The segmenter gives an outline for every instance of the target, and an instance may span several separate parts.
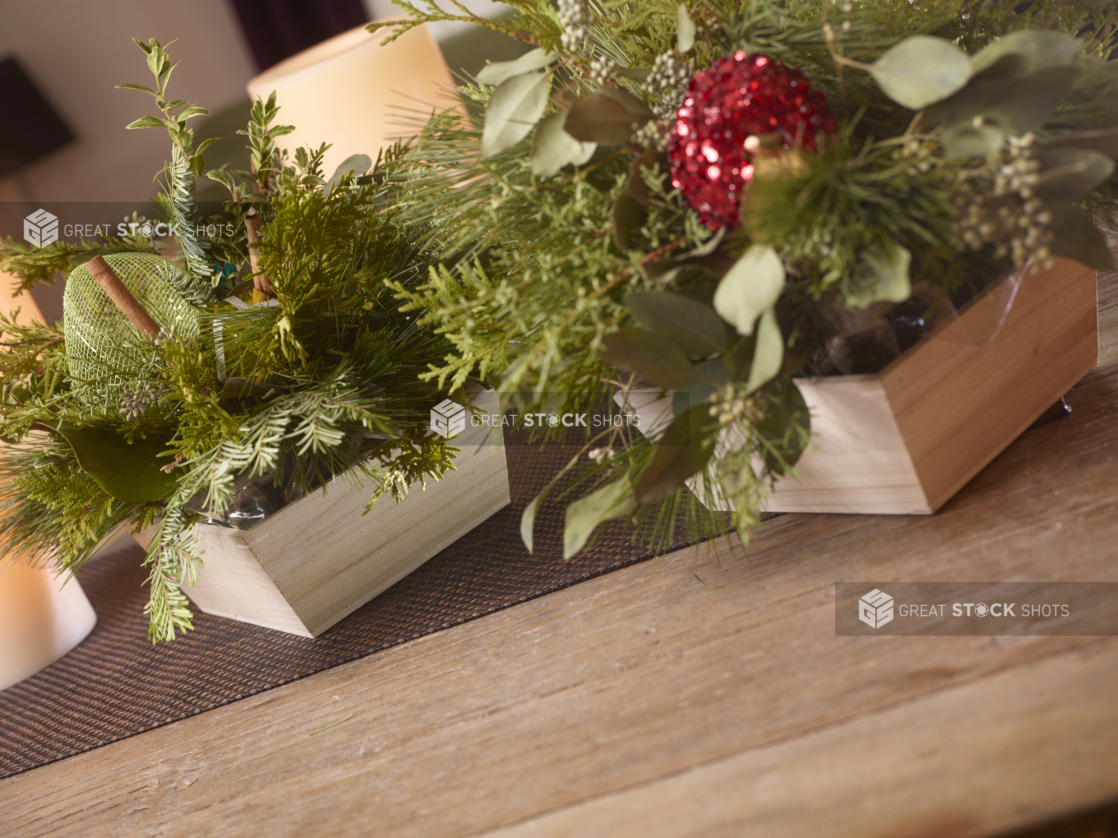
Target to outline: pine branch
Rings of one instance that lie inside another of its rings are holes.
[[[202,565],[202,555],[199,537],[193,530],[194,516],[182,512],[183,499],[177,496],[168,505],[163,519],[156,523],[151,534],[151,541],[144,565],[150,568],[148,580],[150,598],[145,610],[150,622],[148,636],[152,643],[174,640],[178,634],[193,630],[192,617],[189,602],[182,590],[183,583],[193,585],[196,581],[197,570]]]

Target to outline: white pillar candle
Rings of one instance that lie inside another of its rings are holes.
[[[249,96],[266,100],[274,90],[281,109],[276,121],[295,126],[296,131],[278,139],[277,144],[291,152],[303,144],[315,149],[324,142],[334,144],[324,158],[323,171],[328,178],[339,164],[352,154],[368,154],[375,162],[378,150],[389,146],[399,137],[413,135],[434,110],[448,107],[458,102],[453,97],[454,82],[440,50],[426,26],[418,26],[386,46],[379,45],[389,33],[383,30],[371,35],[361,26],[321,43],[274,66],[248,82]]]
[[[66,580],[66,574],[57,577],[47,568],[38,568],[16,562],[7,562],[0,570],[0,690],[24,680],[65,655],[86,638],[96,623],[96,615],[76,579]]]
[[[66,576],[55,577],[51,570],[53,562],[27,562],[20,556],[0,554],[0,691],[29,677],[69,652],[91,632],[96,622],[96,615],[76,579],[66,582]],[[43,318],[29,293],[16,300],[12,295],[19,283],[16,277],[0,271],[0,311],[13,316],[18,308],[17,322],[25,325],[34,320],[42,322]]]

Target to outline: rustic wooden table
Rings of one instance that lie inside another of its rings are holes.
[[[1100,364],[1069,397],[1073,415],[1026,433],[933,518],[782,515],[757,533],[745,558],[719,543],[649,561],[175,724],[0,782],[0,835],[639,836],[839,836],[915,838],[992,835],[1118,798],[1118,637],[835,637],[832,585],[841,579],[1118,581],[1118,274],[1100,277]]]

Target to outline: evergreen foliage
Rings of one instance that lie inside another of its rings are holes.
[[[459,89],[484,118],[451,108],[419,126],[416,139],[373,160],[356,154],[327,179],[321,163],[327,146],[284,154],[276,96],[255,103],[246,131],[250,163],[244,171],[208,170],[187,122],[205,109],[166,94],[174,64],[158,40],[141,43],[155,86],[123,85],[153,95],[160,116],[144,116],[128,127],[167,129],[172,145],[159,199],[180,240],[179,271],[166,273],[199,322],[197,333],[166,317],[160,337],[142,336],[118,322],[145,360],[104,374],[126,380],[120,407],[83,400],[75,330],[0,321],[0,435],[9,445],[0,469],[0,526],[11,544],[42,552],[56,545],[63,565],[75,569],[114,527],[148,528],[151,638],[164,641],[191,627],[182,588],[202,562],[193,525],[225,511],[248,482],[297,498],[336,475],[371,482],[371,503],[452,469],[455,448],[425,431],[431,406],[480,382],[494,386],[510,409],[579,414],[616,398],[627,410],[638,396],[671,397],[659,424],[637,430],[623,422],[587,432],[580,451],[524,512],[521,531],[530,550],[535,516],[543,502],[566,504],[565,554],[576,556],[605,520],[626,518],[637,536],[664,548],[682,519],[692,538],[736,527],[745,538],[772,478],[791,472],[810,439],[810,416],[793,378],[850,371],[857,337],[890,332],[901,310],[927,317],[979,291],[988,281],[1065,255],[1102,268],[1111,258],[1091,218],[1114,216],[1118,197],[1118,75],[1110,62],[1118,19],[1113,4],[939,0],[782,0],[655,2],[513,0],[514,15],[490,21],[426,1],[399,4],[411,17],[369,25],[390,40],[418,23],[464,19],[535,46],[518,61],[490,65]],[[738,52],[760,53],[800,71],[825,98],[840,127],[811,146],[773,134],[740,138],[754,168],[736,227],[711,230],[673,184],[666,147],[689,78]],[[136,235],[34,250],[0,241],[0,267],[19,273],[25,288],[70,272],[95,254],[159,253],[159,243]],[[197,198],[200,185],[224,188],[229,198],[215,211]]]
[[[108,259],[163,329],[157,337],[138,333],[118,310],[88,322],[69,312],[61,330],[0,320],[0,373],[3,383],[0,435],[7,443],[0,466],[0,524],[10,545],[33,555],[55,554],[64,568],[78,569],[105,536],[123,525],[151,535],[147,557],[151,640],[166,641],[191,628],[191,613],[181,586],[192,583],[203,560],[196,524],[207,519],[221,520],[250,483],[290,503],[336,478],[366,485],[372,506],[386,493],[399,502],[413,483],[439,478],[453,468],[454,446],[427,433],[430,409],[448,394],[420,375],[451,351],[447,340],[398,309],[395,293],[412,290],[426,278],[432,259],[421,243],[425,231],[391,210],[384,169],[402,154],[394,148],[369,175],[369,158],[351,159],[327,182],[320,166],[326,148],[299,149],[291,162],[274,141],[292,129],[275,123],[276,99],[255,103],[247,131],[252,171],[211,171],[208,179],[227,188],[230,200],[203,224],[194,195],[204,168],[204,147],[195,148],[187,120],[206,111],[191,102],[169,99],[165,89],[174,66],[158,40],[140,44],[156,86],[124,85],[153,95],[162,117],[143,117],[129,128],[163,127],[172,139],[171,159],[163,174],[163,198],[181,251],[180,266],[151,256]],[[94,254],[85,244],[32,251],[5,244],[6,267],[21,273],[27,286]],[[133,249],[155,254],[155,243],[138,238],[96,245],[100,254]],[[266,277],[272,293],[250,292],[248,281],[234,285],[236,275]],[[161,296],[179,294],[190,305],[154,305],[156,285]],[[251,260],[246,219],[260,225]],[[91,388],[110,393],[120,404],[85,397]],[[129,349],[128,364],[113,359],[120,346]]]
[[[597,522],[623,516],[656,545],[669,544],[677,512],[700,531],[719,532],[726,522],[697,501],[729,501],[740,533],[756,520],[768,479],[791,470],[808,440],[810,420],[791,377],[840,371],[848,338],[885,323],[900,302],[928,316],[993,279],[1062,254],[1104,268],[1111,258],[1083,206],[1102,218],[1114,212],[1118,74],[1110,62],[1118,18],[1113,4],[937,0],[913,5],[883,0],[775,0],[632,3],[522,0],[513,16],[492,23],[429,3],[398,3],[410,18],[369,24],[370,31],[397,34],[420,22],[466,20],[510,35],[538,48],[517,62],[489,65],[459,92],[485,112],[480,124],[454,110],[433,117],[391,172],[404,185],[400,217],[429,231],[425,243],[441,257],[424,286],[398,291],[405,307],[447,338],[453,349],[426,377],[453,386],[476,374],[494,385],[508,405],[580,412],[609,393],[649,387],[677,394],[672,422],[638,435],[616,428],[587,438],[567,495],[569,543],[583,544]],[[840,119],[841,129],[811,152],[768,136],[752,138],[754,172],[736,228],[711,233],[671,183],[663,147],[684,93],[677,81],[739,51],[759,53],[803,71]],[[560,498],[548,489],[524,516],[526,542],[538,504]]]

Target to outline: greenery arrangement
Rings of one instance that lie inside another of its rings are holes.
[[[625,517],[656,544],[666,544],[681,513],[694,529],[717,533],[730,524],[746,535],[771,480],[793,468],[810,437],[810,419],[793,377],[875,370],[919,339],[923,324],[1006,274],[1047,267],[1055,254],[1107,268],[1111,257],[1094,221],[1114,217],[1118,147],[1114,4],[937,0],[899,4],[889,0],[705,0],[644,2],[512,0],[516,15],[492,22],[427,3],[398,2],[410,19],[369,24],[390,40],[418,23],[454,19],[490,27],[533,46],[517,61],[491,64],[459,90],[484,116],[478,121],[452,110],[434,117],[390,169],[405,183],[398,217],[428,231],[422,243],[440,257],[427,283],[395,287],[405,305],[454,347],[423,376],[451,388],[476,375],[491,382],[510,406],[576,413],[614,392],[626,399],[638,387],[673,395],[671,423],[639,433],[621,424],[591,435],[564,473],[578,476],[561,491],[558,477],[525,511],[521,530],[530,548],[536,510],[551,495],[566,502],[566,554],[573,557],[603,521]],[[726,501],[733,511],[729,519],[707,510]]]
[[[532,47],[517,61],[491,64],[459,89],[479,119],[458,108],[436,113],[410,142],[378,158],[350,157],[329,180],[320,169],[325,147],[282,153],[275,98],[256,102],[248,128],[249,169],[208,171],[187,122],[205,109],[166,94],[174,65],[159,42],[141,43],[155,86],[122,85],[154,96],[158,113],[128,127],[167,129],[173,154],[162,175],[162,209],[176,230],[177,254],[163,253],[136,216],[129,236],[36,249],[0,242],[0,266],[21,275],[24,287],[68,276],[63,328],[2,322],[0,521],[8,541],[77,568],[115,527],[155,530],[148,556],[152,639],[170,639],[191,624],[181,587],[201,563],[194,523],[243,527],[342,473],[374,480],[371,502],[453,467],[454,447],[428,431],[429,408],[476,382],[494,386],[510,410],[582,414],[607,401],[629,402],[637,391],[671,397],[672,409],[660,428],[615,424],[588,432],[580,451],[524,512],[521,530],[528,549],[541,503],[566,503],[565,555],[575,557],[603,522],[622,517],[655,546],[668,544],[680,519],[697,533],[749,532],[771,479],[791,470],[810,439],[810,419],[794,377],[875,370],[918,340],[925,324],[1007,274],[1045,267],[1056,254],[1106,268],[1111,258],[1094,221],[1116,214],[1118,136],[1113,3],[780,0],[652,2],[511,0],[515,15],[492,21],[434,4],[399,2],[410,18],[371,24],[390,40],[419,23],[452,19],[488,26]],[[229,193],[217,204],[198,199],[204,182]]]
[[[293,128],[276,124],[276,101],[256,102],[247,130],[252,166],[243,172],[210,171],[205,176],[227,188],[229,198],[206,214],[195,200],[195,183],[205,171],[204,145],[195,148],[188,120],[207,112],[191,102],[170,99],[165,88],[175,66],[159,41],[141,43],[155,86],[121,85],[153,95],[160,115],[140,118],[129,128],[166,128],[172,140],[172,156],[162,176],[162,205],[175,229],[179,254],[169,260],[142,233],[146,219],[137,218],[133,237],[27,249],[9,239],[0,246],[0,265],[21,275],[26,287],[67,274],[63,328],[2,321],[2,376],[0,525],[9,543],[77,570],[105,537],[122,525],[154,530],[148,553],[151,639],[167,640],[192,627],[188,601],[180,589],[202,563],[194,522],[244,528],[337,475],[373,482],[370,507],[386,492],[399,499],[415,480],[440,477],[453,465],[453,444],[427,432],[429,410],[446,396],[420,375],[452,350],[447,340],[400,311],[392,289],[419,287],[430,267],[415,228],[388,207],[392,195],[378,169],[392,164],[392,152],[373,167],[367,157],[349,158],[328,181],[320,168],[325,147],[298,150],[290,161],[274,141]],[[102,289],[105,270],[139,305],[138,319],[127,316]]]

